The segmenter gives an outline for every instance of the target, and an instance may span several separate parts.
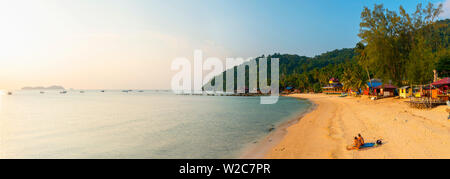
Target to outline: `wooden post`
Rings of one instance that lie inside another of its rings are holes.
[[[366,67],[366,71],[368,75],[369,79],[369,83],[372,88],[373,86],[372,85],[370,76],[367,66]],[[371,91],[369,86],[369,97],[371,95]]]
[[[430,84],[430,89],[429,87],[430,93],[430,98],[429,96],[430,102],[430,109],[432,106],[432,96],[431,83]]]

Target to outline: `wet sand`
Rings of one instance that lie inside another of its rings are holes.
[[[275,147],[285,136],[288,132],[287,129],[291,126],[295,124],[305,115],[313,111],[316,107],[317,106],[313,103],[312,103],[310,108],[302,114],[296,118],[288,121],[284,122],[275,128],[275,130],[271,132],[261,140],[256,143],[252,144],[245,148],[243,154],[239,157],[242,159],[258,159],[265,158],[266,154],[271,151],[271,149]]]

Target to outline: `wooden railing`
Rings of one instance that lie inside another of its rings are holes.
[[[410,100],[405,102],[408,102],[411,107],[420,108],[431,108],[439,105],[443,105],[446,104],[446,101],[439,99],[435,99],[427,97],[418,98],[412,97],[410,97]]]

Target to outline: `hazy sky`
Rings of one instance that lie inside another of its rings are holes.
[[[358,0],[300,0],[296,1],[242,0],[209,0],[161,0],[155,1],[137,0],[0,0],[0,89],[18,89],[24,86],[37,86],[62,85],[67,88],[88,89],[170,89],[170,80],[175,72],[170,70],[171,61],[177,56],[192,59],[194,49],[202,49],[204,57],[241,57],[245,58],[278,52],[311,56],[336,49],[353,47],[359,40],[357,36],[362,8],[367,5],[372,8],[374,3],[382,3],[391,10],[396,9],[402,4],[410,13],[419,1],[413,0],[364,1]],[[442,18],[450,17],[450,0],[446,1]],[[442,1],[436,0],[430,2],[437,3]]]

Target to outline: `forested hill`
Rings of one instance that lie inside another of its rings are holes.
[[[299,57],[296,55],[285,55],[275,54],[268,57],[273,58],[280,58],[280,89],[290,86],[305,91],[314,91],[318,92],[321,91],[321,87],[327,84],[328,80],[332,77],[340,77],[346,67],[350,65],[355,60],[352,60],[355,55],[354,49],[348,48],[337,50],[335,50],[321,54],[312,58],[308,57]]]
[[[298,56],[300,55],[282,54],[277,53],[266,56],[263,55],[257,58],[265,57],[268,58],[268,64],[270,64],[270,58],[278,58],[280,61],[280,88],[282,89],[289,86],[304,90],[319,91],[321,86],[326,84],[329,78],[336,76],[340,76],[344,70],[346,64],[350,63],[355,55],[354,49],[348,48],[330,51],[314,57]],[[221,75],[215,78],[224,78],[224,86],[226,83],[226,73],[230,73],[234,70],[236,83],[236,79],[237,67],[233,68],[235,69],[228,70]],[[248,70],[247,68],[246,77],[246,85],[248,85]],[[245,65],[248,63],[240,64]]]
[[[370,75],[370,78],[379,78],[385,81],[389,81],[398,86],[402,85],[427,84],[433,80],[433,70],[436,69],[440,77],[446,77],[450,75],[450,50],[448,46],[450,39],[449,19],[433,22],[417,19],[411,22],[396,25],[397,30],[402,30],[398,33],[394,34],[383,32],[388,35],[377,36],[378,32],[372,32],[378,29],[394,28],[385,24],[376,24],[369,28],[365,26],[370,22],[380,22],[376,19],[370,19],[391,15],[389,14],[383,14],[378,17],[363,18],[361,29],[365,29],[358,35],[364,40],[355,45],[355,48],[346,48],[332,51],[313,57],[276,53],[268,56],[261,56],[255,59],[258,63],[258,58],[263,57],[267,57],[269,65],[271,57],[280,59],[280,91],[289,86],[298,89],[302,92],[321,92],[321,87],[327,85],[328,80],[332,77],[338,78],[344,85],[344,89],[352,89],[356,90],[364,87]],[[237,80],[237,67],[226,71],[215,78],[223,78],[223,84],[217,87],[225,89],[226,79],[225,73],[231,73],[234,69],[235,85]],[[248,68],[246,68],[246,87],[248,87]],[[382,6],[377,6],[375,12],[378,12]],[[368,14],[369,9],[365,9],[363,15]],[[419,24],[417,27],[411,26],[411,24]],[[210,84],[215,84],[214,79]]]
[[[280,58],[280,68],[281,74],[289,75],[295,73],[301,73],[310,71],[314,69],[321,68],[325,67],[329,65],[337,65],[345,62],[353,58],[355,54],[353,49],[347,48],[339,50],[335,50],[321,54],[312,58],[303,56],[284,54],[283,55],[277,54],[271,55],[267,57],[274,58]]]

